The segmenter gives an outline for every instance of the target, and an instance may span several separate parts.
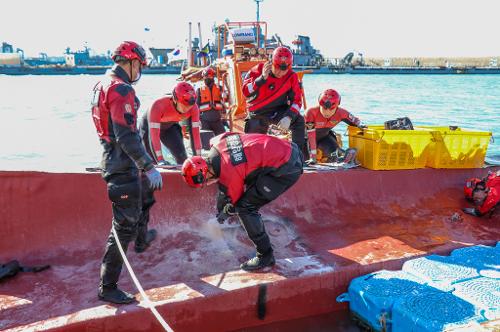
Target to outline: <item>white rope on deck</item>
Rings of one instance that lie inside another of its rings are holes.
[[[136,287],[139,291],[144,301],[145,307],[149,308],[158,321],[167,332],[174,332],[173,330],[166,322],[156,309],[156,305],[152,302],[151,302],[149,298],[146,294],[143,288],[139,282],[130,264],[122,247],[116,232],[114,226],[112,226],[112,231],[120,253],[127,269]]]

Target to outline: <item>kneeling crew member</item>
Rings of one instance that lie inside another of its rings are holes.
[[[274,200],[297,182],[303,171],[302,155],[295,143],[282,140],[272,136],[261,134],[226,133],[214,138],[213,145],[207,158],[193,157],[185,161],[182,168],[182,174],[186,182],[193,187],[202,187],[205,182],[218,181],[219,189],[217,204],[218,215],[217,219],[221,223],[231,215],[237,214],[250,239],[254,243],[257,253],[255,257],[240,265],[242,269],[249,271],[256,270],[275,264],[272,246],[258,209]]]
[[[214,69],[210,67],[203,70],[202,75],[204,80],[204,84],[201,88],[197,89],[197,101],[196,101],[200,111],[202,130],[212,130],[216,136],[225,132],[222,116],[225,112],[225,108],[222,100],[221,89],[214,81],[216,73]]]
[[[286,131],[290,129],[292,133],[292,141],[296,143],[301,150],[305,149],[305,124],[304,119],[300,112],[302,105],[302,93],[299,81],[298,76],[292,69],[293,59],[293,54],[288,48],[280,46],[274,50],[271,62],[261,63],[253,67],[247,74],[244,80],[242,88],[243,95],[246,97],[248,116],[245,122],[245,133],[260,133],[267,134],[269,126],[273,124],[277,125],[281,130]]]
[[[92,102],[92,115],[99,139],[104,151],[102,158],[102,175],[107,184],[108,196],[112,203],[112,226],[115,230],[121,245],[126,252],[129,243],[135,239],[135,252],[144,252],[156,236],[156,231],[152,229],[148,231],[149,211],[155,202],[153,195],[154,189],[161,189],[162,183],[162,178],[160,174],[154,167],[153,161],[146,153],[136,126],[137,122],[137,112],[140,104],[132,85],[140,79],[142,69],[146,64],[146,54],[143,48],[135,42],[128,41],[122,43],[114,52],[112,58],[115,64],[111,71],[110,82],[107,86],[102,86],[99,82],[94,89],[94,98]],[[102,300],[119,304],[133,302],[135,299],[133,295],[119,289],[117,285],[122,267],[122,258],[112,231],[108,238],[101,267],[98,297]]]
[[[465,195],[467,199],[472,200],[475,206],[474,208],[467,208],[461,209],[466,213],[476,216],[481,216],[488,215],[492,216],[496,209],[500,204],[500,171],[489,173],[487,177],[481,180],[476,178],[469,179],[464,189]]]
[[[183,140],[183,134],[189,133],[191,147],[194,155],[201,155],[201,147],[199,113],[198,107],[195,103],[196,99],[196,94],[193,87],[189,83],[181,82],[176,84],[171,94],[156,100],[148,111],[143,116],[140,126],[140,132],[147,151],[157,164],[165,163],[160,143],[163,143],[175,158],[177,164],[181,164],[187,159],[187,155]],[[181,127],[180,122],[182,122],[182,129]]]
[[[326,156],[331,159],[332,154],[336,152],[339,146],[335,134],[332,129],[341,121],[352,126],[363,127],[359,119],[344,109],[339,107],[341,98],[337,91],[332,89],[328,89],[321,93],[318,99],[319,105],[308,109],[305,114],[305,118],[307,131],[310,157],[312,162],[315,162],[317,157],[317,147],[321,150],[323,156]],[[330,162],[334,160],[328,160]]]

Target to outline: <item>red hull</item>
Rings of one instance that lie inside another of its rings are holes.
[[[266,273],[245,273],[238,269],[239,262],[253,255],[253,247],[237,223],[221,226],[214,220],[215,187],[197,191],[187,187],[177,173],[164,173],[165,190],[156,195],[157,203],[152,210],[152,225],[159,230],[159,240],[145,253],[139,255],[129,250],[129,257],[143,286],[154,301],[163,301],[158,310],[175,331],[225,331],[344,310],[347,306],[335,302],[336,296],[345,291],[350,280],[356,276],[383,268],[398,269],[407,258],[430,253],[448,253],[454,248],[472,244],[492,244],[500,239],[499,214],[489,220],[466,216],[459,222],[451,222],[448,217],[465,205],[462,189],[465,178],[484,175],[485,170],[451,170],[371,171],[361,169],[339,172],[305,174],[289,192],[262,211],[278,258],[277,266]],[[0,284],[0,329],[48,329],[66,331],[160,331],[161,327],[148,310],[136,305],[113,307],[98,301],[96,296],[100,260],[109,231],[111,214],[104,183],[98,174],[53,174],[33,172],[0,172],[0,225],[0,263],[16,258],[24,264],[52,264],[52,269],[36,274],[24,273]],[[264,320],[258,320],[256,305],[261,283],[267,283],[266,315]],[[120,284],[123,289],[135,290],[128,275],[124,270]]]

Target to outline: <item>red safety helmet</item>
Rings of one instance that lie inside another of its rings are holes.
[[[119,59],[133,60],[136,59],[140,61],[143,66],[147,65],[146,53],[142,46],[141,46],[135,42],[131,41],[124,41],[117,47],[113,53],[112,58],[115,63]]]
[[[276,48],[273,52],[272,57],[272,61],[273,65],[281,70],[285,70],[290,69],[293,63],[293,55],[291,51],[287,47],[281,46]]]
[[[187,106],[191,106],[195,104],[196,100],[196,93],[194,89],[189,83],[185,82],[178,82],[174,88],[172,93],[176,101],[177,102]]]
[[[213,78],[215,77],[216,73],[214,69],[210,67],[208,67],[204,69],[202,73],[202,77],[204,78],[208,77]]]
[[[327,109],[331,109],[335,108],[339,106],[341,100],[341,96],[340,95],[336,90],[332,89],[327,89],[321,93],[318,99],[320,105],[325,108]]]
[[[200,156],[194,156],[185,160],[182,166],[181,173],[185,182],[191,187],[198,188],[202,187],[205,181],[208,170],[208,166],[205,160]]]
[[[464,194],[466,199],[471,200],[472,200],[472,196],[473,192],[478,184],[482,182],[481,181],[479,178],[471,178],[467,180],[465,185],[464,188]]]

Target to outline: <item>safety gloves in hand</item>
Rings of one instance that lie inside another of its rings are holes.
[[[154,190],[161,190],[162,186],[162,180],[161,173],[153,167],[149,170],[145,172],[146,175],[150,183],[150,188]]]
[[[289,116],[285,116],[277,123],[277,127],[278,126],[280,130],[284,131],[288,131],[291,123],[291,119]]]

